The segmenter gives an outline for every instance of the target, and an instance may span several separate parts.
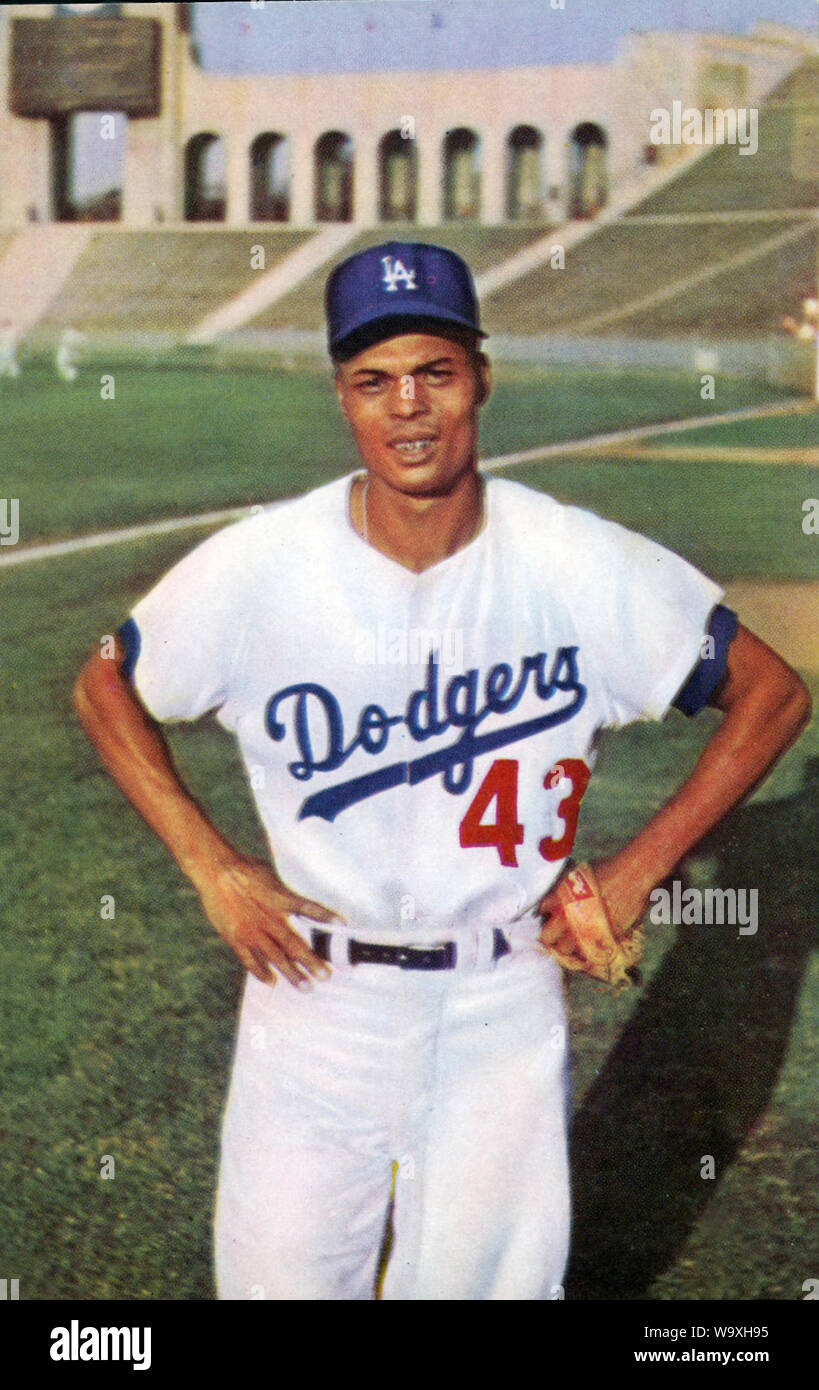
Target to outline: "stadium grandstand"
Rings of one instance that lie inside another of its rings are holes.
[[[613,64],[577,64],[493,74],[399,73],[327,75],[320,84],[303,77],[234,78],[203,71],[197,62],[189,5],[104,5],[104,19],[68,18],[52,6],[8,6],[0,32],[0,246],[0,320],[14,325],[19,341],[36,353],[71,327],[93,344],[139,352],[218,344],[219,352],[321,352],[324,284],[330,268],[345,256],[387,237],[429,240],[461,252],[475,270],[494,353],[542,360],[681,365],[716,344],[727,369],[810,375],[809,352],[780,331],[783,317],[816,292],[819,185],[819,64],[808,36],[782,26],[758,25],[751,38],[690,34],[632,34]],[[86,33],[105,23],[113,56],[121,43],[162,60],[154,87],[141,69],[130,73],[128,139],[121,187],[79,207],[70,187],[70,125],[94,84],[121,80],[102,70],[92,79]],[[673,104],[675,91],[697,113],[706,101],[743,101],[758,120],[754,151],[734,138],[718,144],[651,141],[652,116]],[[423,132],[386,130],[373,111],[422,109],[437,112]],[[74,62],[87,89],[63,111],[60,82]],[[40,79],[21,90],[35,60],[51,63],[55,97]],[[282,136],[257,131],[247,112],[261,110]],[[328,134],[343,128],[344,140],[331,155]],[[42,183],[51,147],[52,179]]]

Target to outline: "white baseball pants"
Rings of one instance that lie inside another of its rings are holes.
[[[273,989],[247,977],[223,1132],[215,1234],[217,1287],[220,1299],[372,1300],[395,1166],[394,1242],[380,1296],[386,1300],[541,1300],[560,1297],[570,1237],[567,1149],[567,1032],[559,968],[552,959],[528,947],[483,969],[416,972],[385,965],[356,965],[303,993],[281,980]]]

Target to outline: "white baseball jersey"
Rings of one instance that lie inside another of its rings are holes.
[[[132,677],[144,705],[159,720],[194,719],[211,710],[236,735],[280,874],[293,889],[341,913],[355,935],[374,940],[441,941],[467,923],[504,924],[531,907],[556,879],[569,851],[599,729],[645,717],[661,717],[699,660],[702,637],[722,590],[678,556],[637,534],[515,482],[492,478],[486,482],[484,526],[468,545],[422,573],[413,573],[362,540],[349,519],[353,473],[292,501],[262,511],[212,536],[180,561],[132,611],[141,642]]]

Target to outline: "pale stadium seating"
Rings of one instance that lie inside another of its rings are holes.
[[[257,272],[251,267],[251,247],[263,246],[266,270],[312,235],[309,230],[261,228],[257,231],[189,230],[131,232],[114,230],[96,232],[64,287],[39,323],[46,330],[69,326],[91,332],[187,331],[195,326],[206,314],[247,286]]]
[[[816,208],[819,203],[819,61],[809,61],[782,84],[759,111],[757,153],[742,155],[737,145],[717,146],[657,193],[639,203],[614,222],[604,225],[567,254],[565,269],[556,270],[547,265],[499,290],[484,302],[486,323],[492,333],[564,334],[581,336],[714,336],[751,337],[779,332],[783,315],[796,311],[804,298],[816,294],[817,258]]]

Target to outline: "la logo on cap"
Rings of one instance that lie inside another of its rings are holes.
[[[397,258],[393,261],[392,256],[385,256],[381,258],[384,271],[382,281],[386,286],[388,292],[396,292],[398,288],[398,282],[403,280],[405,289],[410,290],[417,290],[415,268],[407,270],[401,259]]]

